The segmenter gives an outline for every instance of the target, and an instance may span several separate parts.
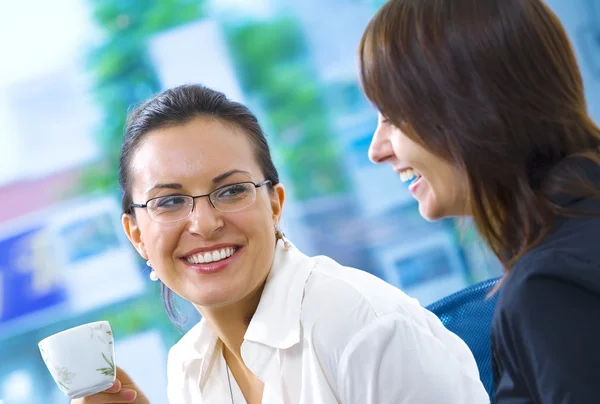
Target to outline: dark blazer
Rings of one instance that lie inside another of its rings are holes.
[[[519,259],[510,275],[506,278],[499,297],[492,328],[492,352],[497,404],[587,404],[600,403],[600,200],[576,198],[561,194],[555,201],[561,205],[598,213],[594,216],[560,218],[549,236],[540,244]],[[588,162],[577,167],[600,189],[600,167]]]

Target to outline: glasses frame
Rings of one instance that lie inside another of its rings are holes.
[[[245,208],[229,211],[223,211],[218,209],[213,202],[211,195],[215,194],[225,188],[238,185],[249,184],[253,185],[257,189],[262,187],[268,184],[272,184],[272,181],[267,179],[259,183],[255,183],[251,181],[245,181],[224,185],[206,194],[194,196],[183,194],[177,194],[153,197],[149,199],[143,204],[138,204],[132,203],[129,205],[130,209],[139,208],[147,209],[150,202],[154,200],[166,197],[171,197],[178,196],[192,198],[192,206],[189,212],[186,216],[176,220],[164,221],[158,220],[147,210],[149,216],[154,220],[160,223],[170,223],[184,220],[190,216],[194,210],[196,201],[196,199],[207,197],[211,206],[216,210],[223,213],[226,213],[239,211],[251,206],[256,202],[256,194],[253,202]]]

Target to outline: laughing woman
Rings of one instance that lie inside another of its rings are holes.
[[[497,404],[600,403],[598,374],[600,367],[600,215],[600,130],[588,116],[582,79],[568,38],[558,19],[542,0],[389,0],[370,22],[360,44],[361,78],[366,95],[380,111],[379,123],[370,148],[370,158],[377,163],[389,163],[401,176],[414,177],[409,188],[419,204],[421,215],[429,221],[452,216],[471,216],[482,237],[507,269],[493,324],[492,339]]]

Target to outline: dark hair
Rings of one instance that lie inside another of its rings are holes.
[[[129,114],[125,128],[125,138],[121,149],[119,169],[119,181],[122,191],[122,207],[123,213],[134,214],[130,206],[132,202],[131,189],[131,161],[146,133],[157,130],[184,124],[198,117],[213,118],[243,131],[248,137],[254,147],[256,161],[259,165],[265,178],[274,185],[279,183],[279,176],[272,160],[270,150],[264,134],[255,116],[242,104],[229,100],[224,94],[201,85],[182,85],[162,92],[138,106]],[[172,291],[162,283],[161,287],[164,306],[171,321],[176,325],[181,326],[183,322],[174,304]]]
[[[435,154],[458,166],[469,181],[468,205],[478,231],[509,273],[517,259],[545,238],[551,230],[557,216],[568,211],[552,201],[552,196],[563,192],[588,197],[600,198],[600,190],[576,172],[575,165],[562,163],[581,155],[599,164],[600,130],[588,116],[582,80],[569,39],[557,18],[542,0],[390,0],[381,8],[368,25],[362,37],[359,49],[361,81],[365,94],[384,116],[413,140]]]

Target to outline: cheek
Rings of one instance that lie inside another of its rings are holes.
[[[243,229],[249,232],[264,234],[265,230],[268,229],[274,228],[274,223],[272,215],[272,211],[269,199],[264,195],[257,195],[257,199],[253,205],[246,209],[241,211],[229,213],[225,219],[226,223],[228,221],[235,226]]]
[[[431,162],[432,155],[401,132],[396,131],[391,138],[392,149],[395,156],[405,165],[412,166],[413,168],[422,169],[427,167]]]
[[[253,209],[245,212],[236,212],[226,219],[225,218],[226,227],[230,228],[226,232],[239,232],[243,233],[245,237],[255,242],[260,242],[264,239],[269,237],[270,233],[275,234],[275,229],[274,222],[265,209],[257,207],[257,209]]]
[[[439,204],[443,205],[444,210],[448,210],[447,214],[454,215],[462,215],[468,199],[468,188],[465,179],[457,170],[452,167],[447,166],[440,170],[434,184],[434,190],[436,198]]]
[[[144,233],[142,231],[142,239],[149,255],[158,255],[155,259],[165,260],[165,256],[171,257],[179,241],[182,232],[181,225],[171,224],[173,225],[161,225],[160,228],[156,226],[149,226]]]
[[[403,137],[399,135],[395,135],[390,137],[390,141],[394,155],[397,157],[399,157],[403,155],[406,155],[407,148],[405,143],[406,143]]]

